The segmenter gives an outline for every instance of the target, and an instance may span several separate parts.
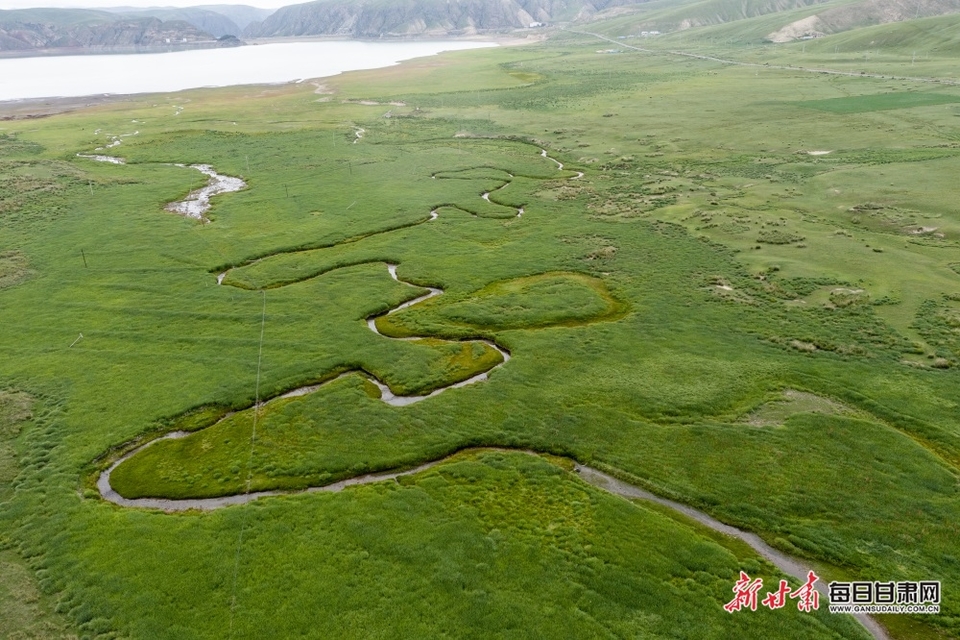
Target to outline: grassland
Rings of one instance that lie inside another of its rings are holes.
[[[537,46],[458,54],[326,80],[325,94],[310,85],[229,88],[141,98],[37,120],[4,120],[0,149],[0,279],[0,386],[32,408],[3,430],[0,454],[0,561],[21,567],[0,603],[38,598],[38,607],[17,609],[21,628],[50,619],[89,637],[438,637],[863,637],[864,631],[843,617],[784,610],[731,615],[721,610],[740,568],[775,581],[775,571],[747,549],[657,508],[616,499],[582,483],[556,460],[498,452],[472,453],[398,483],[270,499],[205,514],[169,514],[117,507],[99,499],[94,479],[129,443],[180,428],[195,434],[149,447],[116,469],[116,488],[125,495],[188,497],[315,485],[370,471],[407,467],[477,445],[525,448],[591,463],[762,536],[773,546],[816,563],[825,577],[944,581],[943,614],[881,619],[895,638],[957,637],[960,627],[958,536],[960,443],[957,240],[958,89],[944,85],[728,65],[661,52],[601,54],[611,43],[569,32]],[[367,371],[399,390],[425,391],[487,366],[482,351],[449,340],[493,339],[513,356],[486,381],[406,407],[387,407],[359,376],[348,376],[303,397],[272,402],[259,411],[253,440],[254,402],[352,370]],[[201,175],[169,163],[206,163],[248,182],[247,190],[218,197],[205,226],[162,209],[204,181]],[[392,340],[367,330],[365,320],[423,292],[391,280],[383,263],[396,264],[403,281],[444,289],[444,295],[376,322],[385,335],[432,335],[425,343]],[[112,151],[129,162],[119,167],[76,157],[131,129],[140,130]],[[762,52],[727,43],[716,49],[752,61]],[[777,405],[786,389],[802,392],[803,401]]]

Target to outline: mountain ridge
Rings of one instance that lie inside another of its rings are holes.
[[[198,29],[219,38],[226,35],[241,36],[242,28],[225,15],[205,9],[190,7],[191,8],[147,9],[140,9],[124,8],[123,12],[113,8],[108,11],[129,18],[156,18],[165,22],[174,21],[186,22]]]
[[[92,10],[78,10],[33,9],[29,10],[0,10],[0,52],[20,54],[50,50],[139,48],[217,46],[226,42],[218,42],[214,36],[182,20],[165,21],[155,17],[130,17]]]
[[[482,32],[511,30],[582,17],[611,7],[636,4],[637,0],[409,0],[318,0],[314,2],[283,7],[259,23],[251,23],[244,32],[244,37],[269,37],[331,35],[362,37],[432,35],[468,35]]]

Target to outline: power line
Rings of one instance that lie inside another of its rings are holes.
[[[261,322],[261,329],[259,342],[255,389],[255,398],[248,464],[248,471],[245,486],[245,495],[250,493],[252,481],[253,457],[256,439],[257,421],[260,410],[260,400],[259,391],[261,374],[262,350],[265,327],[265,291],[261,291],[263,300]],[[236,591],[237,587],[241,552],[248,509],[244,509],[242,516],[235,559],[231,592],[228,638],[233,638],[234,616],[236,605]]]

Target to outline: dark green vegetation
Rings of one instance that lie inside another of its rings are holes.
[[[930,106],[960,102],[960,96],[956,95],[937,93],[909,92],[890,92],[864,96],[854,96],[801,102],[797,105],[833,113],[858,113],[883,110]]]
[[[3,262],[33,273],[0,290],[0,381],[34,398],[31,419],[9,434],[0,519],[1,562],[27,562],[39,591],[87,635],[178,638],[231,636],[572,637],[863,637],[849,619],[784,610],[730,615],[723,611],[738,569],[776,579],[749,550],[655,509],[614,498],[581,483],[555,460],[495,452],[471,453],[401,482],[264,500],[211,513],[171,515],[116,507],[98,498],[95,476],[131,442],[180,428],[196,434],[151,446],[116,469],[114,486],[127,496],[230,495],[251,488],[300,488],[371,471],[408,467],[477,445],[526,448],[591,463],[763,536],[770,544],[816,563],[823,576],[944,581],[942,615],[883,619],[896,638],[957,637],[959,629],[960,440],[958,310],[960,122],[952,86],[746,67],[660,54],[598,54],[612,44],[569,33],[539,46],[462,54],[328,80],[331,97],[306,86],[232,89],[156,97],[28,122],[8,121],[0,146],[0,196]],[[252,442],[253,401],[361,369],[407,392],[430,390],[490,365],[479,337],[505,346],[513,358],[485,381],[402,408],[386,406],[359,376],[347,376],[311,394],[264,405]],[[204,183],[200,174],[172,163],[208,163],[249,183],[243,192],[216,197],[207,226],[164,212],[162,206]],[[444,289],[444,295],[377,321],[384,334],[434,336],[430,342],[394,341],[369,331],[364,320],[424,292],[389,279],[387,262],[403,281]],[[111,151],[129,163],[110,166],[74,156],[124,132],[133,118],[141,132]],[[838,99],[897,108],[818,111],[804,105]]]
[[[0,637],[21,639],[44,638],[76,638],[69,632],[67,621],[53,611],[57,599],[42,593],[36,577],[17,552],[8,548],[10,540],[0,533],[0,605],[4,614],[0,617]],[[9,500],[13,493],[13,483],[17,476],[18,453],[15,443],[22,427],[32,416],[32,399],[25,393],[0,389],[0,505]]]

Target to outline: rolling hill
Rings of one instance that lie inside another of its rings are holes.
[[[263,37],[325,35],[364,37],[427,35],[456,35],[530,27],[534,23],[548,23],[587,17],[610,7],[633,4],[632,0],[595,0],[591,2],[576,0],[321,0],[314,2],[289,6],[279,9],[261,23],[253,23],[243,32],[246,37]]]
[[[613,37],[639,34],[643,31],[660,31],[672,43],[676,37],[687,43],[759,44],[764,42],[778,44],[801,40],[811,40],[838,34],[870,34],[864,42],[867,46],[878,37],[895,41],[910,37],[915,48],[928,49],[926,38],[954,40],[951,29],[960,10],[960,0],[919,0],[909,3],[898,0],[752,0],[737,3],[730,0],[656,1],[619,8],[622,15],[597,15],[602,19],[591,24],[592,30]],[[851,46],[861,38],[857,35],[850,39],[831,41],[831,50]],[[891,25],[891,31],[872,31],[876,26]]]

